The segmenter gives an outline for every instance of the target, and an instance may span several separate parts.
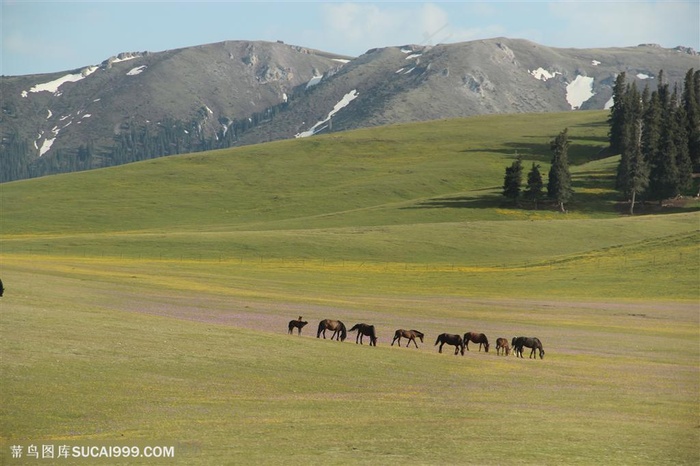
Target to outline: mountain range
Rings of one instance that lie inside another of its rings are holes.
[[[687,71],[700,65],[696,51],[685,47],[667,49],[651,44],[620,48],[570,49],[548,47],[520,39],[498,38],[433,46],[409,45],[372,49],[355,58],[278,42],[230,41],[158,52],[135,52],[119,54],[97,65],[49,74],[1,77],[0,90],[2,96],[0,181],[116,165],[149,158],[381,125],[496,113],[552,112],[610,108],[614,80],[621,71],[641,89],[647,85],[654,91],[661,69],[667,82],[681,85]]]

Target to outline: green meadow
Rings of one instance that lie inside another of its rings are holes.
[[[607,111],[490,116],[383,127],[154,160],[100,170],[1,184],[0,276],[7,291],[0,301],[0,464],[91,464],[385,464],[393,460],[424,464],[698,464],[700,460],[700,202],[691,198],[670,206],[644,205],[631,217],[613,188],[617,157],[607,155]],[[500,196],[505,168],[520,154],[527,172],[534,161],[546,176],[550,159],[549,140],[568,127],[575,196],[564,215],[551,206],[517,208]],[[30,446],[41,446],[94,447],[173,447],[174,457],[156,458],[111,457],[38,459],[26,457]],[[353,332],[344,343],[316,338],[317,323],[326,318],[375,324],[379,346],[356,345]],[[493,345],[487,354],[471,344],[466,356],[454,356],[450,346],[441,355],[433,344],[439,333],[485,332]],[[539,336],[547,353],[543,359],[496,356],[496,337]],[[416,328],[427,335],[418,348],[390,346],[395,328]],[[301,315],[309,322],[300,336],[287,334],[287,322]]]

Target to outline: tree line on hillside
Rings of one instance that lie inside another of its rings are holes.
[[[97,147],[91,142],[82,143],[78,148],[69,150],[53,149],[50,154],[36,158],[36,147],[29,141],[16,134],[7,135],[0,145],[0,159],[2,166],[0,173],[0,183],[15,180],[113,166],[172,155],[198,152],[231,147],[237,144],[242,134],[270,121],[277,115],[285,110],[293,100],[304,91],[301,86],[293,92],[289,92],[286,101],[246,117],[231,120],[224,117],[219,120],[221,128],[214,136],[205,135],[200,124],[207,111],[205,107],[197,116],[189,120],[182,120],[175,118],[168,118],[156,124],[130,125],[114,137],[112,146],[105,147]]]
[[[659,72],[657,89],[651,92],[647,84],[641,93],[634,82],[627,84],[625,72],[617,76],[613,90],[613,103],[608,120],[609,128],[609,143],[611,152],[620,155],[616,176],[616,188],[630,204],[630,214],[634,213],[635,204],[641,200],[661,202],[667,199],[691,193],[693,189],[693,172],[700,172],[700,70],[689,69],[685,76],[682,89],[676,83],[672,91],[664,79],[663,70]],[[536,210],[539,200],[547,198],[555,202],[561,211],[565,211],[564,205],[573,195],[567,155],[568,138],[566,129],[549,144],[554,153],[549,173],[546,196],[539,164],[534,163],[528,174],[526,188],[522,190],[522,157],[517,157],[510,167],[506,167],[502,195],[519,205],[522,198],[532,202]]]

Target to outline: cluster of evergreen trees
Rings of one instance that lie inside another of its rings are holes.
[[[663,71],[659,72],[657,89],[650,93],[648,84],[640,94],[635,82],[627,84],[625,73],[618,74],[613,91],[614,103],[608,120],[610,127],[610,150],[621,155],[616,178],[616,188],[630,201],[630,213],[634,212],[635,203],[641,199],[660,202],[667,199],[690,193],[693,187],[693,170],[700,170],[700,71],[690,70],[686,73],[682,91],[676,83],[671,91],[669,84],[664,81]]]
[[[625,72],[621,73],[616,79],[613,91],[613,103],[608,120],[610,148],[612,153],[621,155],[616,178],[616,187],[630,203],[630,213],[634,213],[634,205],[641,200],[661,202],[693,191],[693,172],[700,172],[700,71],[690,70],[686,73],[682,89],[676,84],[672,89],[664,80],[663,70],[659,73],[657,89],[651,92],[647,84],[641,93],[634,82],[627,84]],[[548,180],[546,197],[557,203],[560,210],[565,211],[564,205],[573,195],[567,157],[568,141],[567,130],[563,130],[550,144],[554,154]],[[519,156],[505,172],[503,195],[518,205],[523,198],[532,201],[536,209],[539,200],[545,198],[544,187],[538,164],[534,163],[528,175],[526,189],[522,189],[522,160]]]
[[[565,203],[571,199],[573,192],[571,185],[571,176],[568,161],[568,128],[566,128],[549,144],[553,154],[551,165],[548,175],[548,180],[546,188],[546,198],[555,202],[561,211],[565,213]],[[526,188],[522,190],[522,158],[518,156],[511,166],[506,168],[504,177],[503,194],[506,198],[513,199],[518,206],[522,198],[532,201],[536,210],[539,201],[545,197],[544,184],[540,169],[540,165],[533,162],[531,169],[528,174]]]

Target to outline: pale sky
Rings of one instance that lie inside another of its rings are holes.
[[[311,2],[157,1],[150,2],[120,1],[1,0],[2,52],[0,67],[1,75],[19,75],[66,71],[97,64],[121,52],[142,51],[153,52],[230,40],[280,40],[286,43],[352,56],[359,56],[371,48],[412,44],[432,45],[498,37],[527,39],[546,46],[572,48],[615,47],[635,46],[641,43],[656,43],[669,48],[681,45],[700,50],[700,0],[652,1],[637,0],[617,1],[544,1],[362,2]]]

